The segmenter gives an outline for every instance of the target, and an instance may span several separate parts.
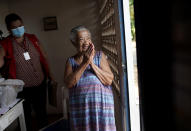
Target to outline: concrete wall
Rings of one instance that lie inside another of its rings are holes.
[[[63,81],[65,64],[68,57],[75,54],[76,51],[69,39],[69,33],[72,27],[79,25],[84,25],[89,28],[92,33],[93,40],[97,48],[99,48],[100,42],[99,44],[100,39],[99,34],[99,28],[98,9],[96,0],[71,0],[67,1],[63,0],[33,0],[8,0],[8,6],[11,13],[13,12],[19,14],[23,19],[26,30],[26,32],[36,34],[40,40],[43,46],[45,51],[47,52],[48,58],[53,74],[55,78],[58,82],[60,88],[64,85]],[[48,17],[51,16],[57,16],[58,30],[48,31],[44,31],[43,26],[43,17]],[[58,105],[59,105],[58,109],[52,108],[54,107],[49,107],[49,113],[60,112],[62,111],[61,96],[61,88],[58,91]]]
[[[4,18],[9,12],[8,3],[7,4],[6,0],[1,0],[0,3],[0,29],[3,33],[4,38],[8,33],[8,32],[5,25]]]

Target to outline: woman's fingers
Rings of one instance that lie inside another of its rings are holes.
[[[92,42],[84,54],[85,59],[87,59],[90,63],[93,59],[94,55],[94,44],[93,46]]]
[[[91,45],[93,48],[94,49],[95,48],[93,43],[91,43]]]
[[[91,47],[87,50],[87,54],[90,55],[92,50]]]
[[[92,45],[91,43],[87,51],[87,52],[90,56],[94,48]]]

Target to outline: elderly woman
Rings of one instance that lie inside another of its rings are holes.
[[[91,40],[91,35],[88,29],[82,26],[78,26],[71,30],[71,41],[77,50],[77,54],[69,58],[66,64],[64,79],[66,85],[69,89],[69,95],[70,123],[72,131],[116,131],[114,113],[114,104],[112,91],[111,86],[113,78],[114,77],[110,69],[109,65],[103,52],[99,51],[96,52],[93,44]]]

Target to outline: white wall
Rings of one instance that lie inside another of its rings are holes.
[[[65,1],[67,0],[33,0],[8,0],[9,8],[11,13],[16,13],[20,15],[23,19],[25,27],[27,32],[36,34],[40,40],[44,48],[47,53],[51,68],[55,78],[58,82],[60,86],[63,86],[63,80],[65,64],[67,58],[75,53],[75,49],[71,43],[69,39],[69,33],[72,27],[79,25],[84,25],[88,27],[92,33],[93,39],[96,46],[98,47],[100,39],[99,34],[99,28],[98,9],[96,0],[71,0]],[[56,16],[58,24],[58,30],[50,31],[43,31],[43,17],[47,17],[49,16]],[[58,103],[60,107],[56,109],[49,107],[49,113],[56,112],[61,112],[61,90],[58,91],[59,94]]]
[[[4,37],[8,35],[8,32],[6,28],[4,20],[5,16],[9,13],[8,2],[7,4],[6,0],[1,0],[0,3],[0,30],[3,31],[3,35]]]

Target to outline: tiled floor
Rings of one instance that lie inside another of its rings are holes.
[[[39,131],[70,131],[69,126],[68,120],[66,120],[62,118],[58,120],[49,125],[41,130]]]
[[[14,121],[5,131],[20,131],[20,129],[18,119]],[[51,124],[58,120],[62,118],[62,114],[56,114],[54,115],[48,115],[48,123]],[[37,131],[36,120],[34,116],[33,119],[33,131]]]
[[[48,115],[48,125],[51,124],[56,121],[62,118],[62,114],[51,114],[53,115]],[[35,117],[33,117],[33,131],[37,131],[37,128],[36,121]]]

